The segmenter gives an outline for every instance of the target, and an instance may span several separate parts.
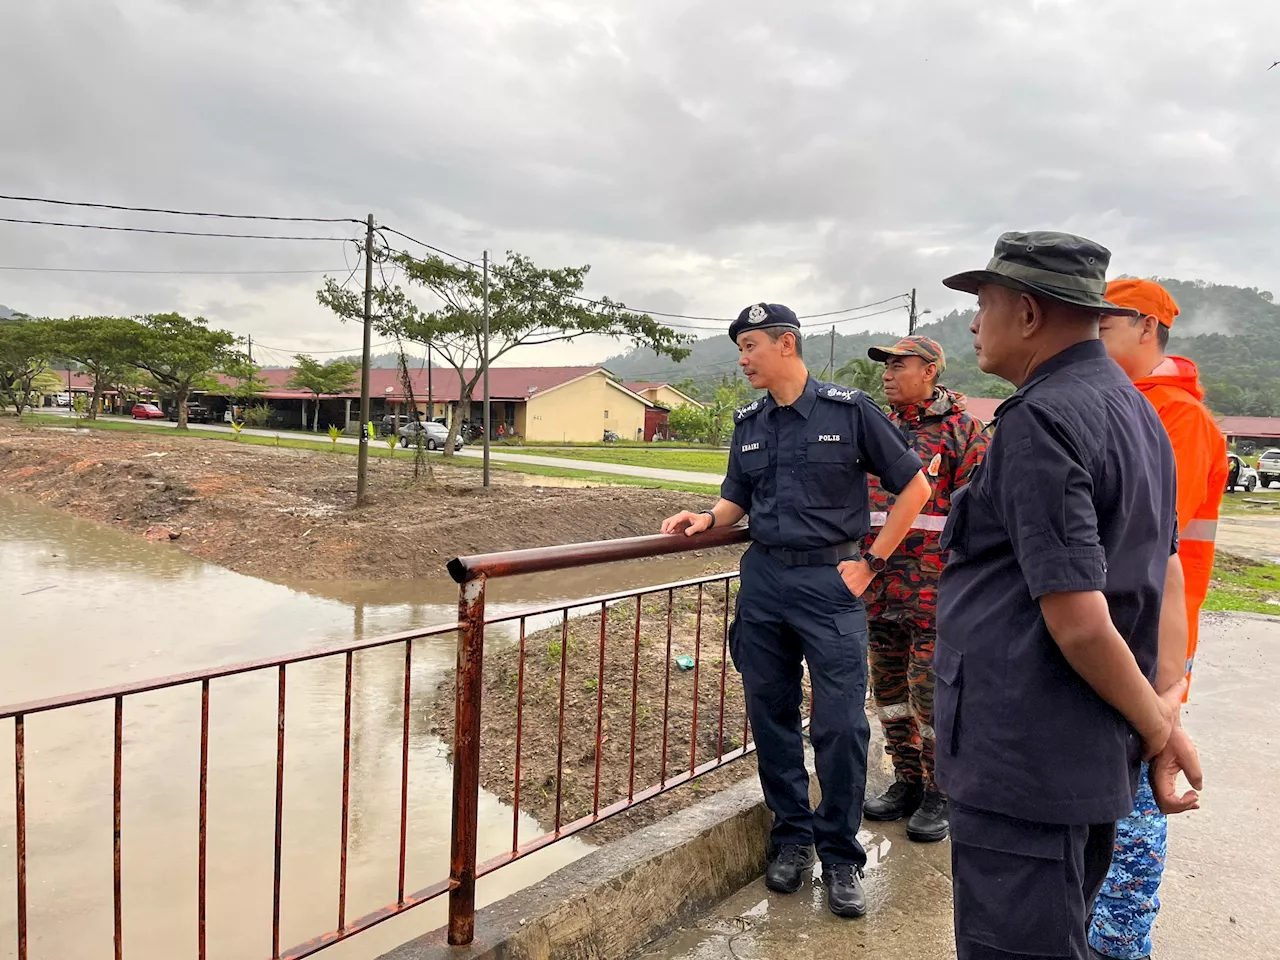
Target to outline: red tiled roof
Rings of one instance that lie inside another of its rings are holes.
[[[1280,418],[1269,417],[1223,416],[1216,419],[1223,432],[1229,436],[1237,436],[1267,438],[1273,438],[1280,437]]]
[[[88,374],[73,371],[70,375],[71,392],[78,392],[93,393],[93,379]],[[59,378],[62,388],[62,392],[66,392],[68,380],[68,371],[64,369],[53,371]],[[104,394],[115,394],[115,390],[103,390]]]
[[[1004,400],[996,398],[966,397],[965,402],[967,412],[974,417],[984,423],[990,423],[994,418],[996,409]]]
[[[524,400],[535,394],[604,368],[597,366],[575,366],[571,367],[492,367],[489,372],[491,398],[499,400]],[[376,398],[383,398],[403,402],[404,398],[399,370],[386,368],[370,369],[370,396]],[[434,368],[431,372],[431,394],[434,402],[450,402],[460,400],[460,383],[457,373],[451,368]],[[304,399],[312,396],[308,391],[290,390],[284,386],[294,373],[291,369],[262,370],[261,375],[268,385],[262,396],[271,399]],[[428,370],[410,369],[410,380],[416,401],[425,401],[428,395]],[[336,395],[341,398],[359,399],[360,392],[357,373],[353,389]],[[479,399],[482,394],[482,386],[478,382],[472,399]],[[225,385],[230,386],[235,382],[228,377],[218,377]],[[474,371],[464,370],[468,380]]]

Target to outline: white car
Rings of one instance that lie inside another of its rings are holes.
[[[1259,476],[1256,470],[1248,465],[1246,461],[1235,454],[1228,453],[1228,483],[1227,492],[1231,492],[1235,489],[1242,488],[1247,492],[1255,491],[1259,483]],[[1231,474],[1237,472],[1234,488],[1231,484]]]
[[[420,431],[425,432],[424,446],[430,451],[436,450],[446,445],[448,434],[448,426],[433,420],[429,421],[416,420],[405,424],[397,432],[400,438],[400,444],[405,447],[415,444]],[[460,431],[455,439],[454,446],[455,451],[462,449],[464,441]]]
[[[1280,449],[1271,448],[1263,452],[1257,462],[1257,470],[1262,488],[1267,490],[1271,483],[1280,479]]]

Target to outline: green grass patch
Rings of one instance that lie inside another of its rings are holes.
[[[651,468],[713,473],[724,473],[727,468],[728,451],[709,450],[702,451],[653,449],[649,447],[617,447],[602,449],[586,448],[562,451],[552,450],[539,450],[537,455]]]
[[[1219,552],[1216,556],[1210,590],[1202,609],[1214,611],[1244,611],[1280,615],[1280,565],[1256,561],[1230,554]]]
[[[1220,514],[1232,516],[1267,516],[1280,512],[1280,490],[1256,490],[1252,493],[1234,492],[1225,494],[1221,504]]]
[[[66,417],[36,414],[23,416],[21,423],[31,425],[151,434],[182,440],[212,440],[230,443],[296,449],[332,455],[357,455],[359,448],[353,444],[332,444],[327,440],[309,440],[285,433],[270,437],[244,433],[237,438],[230,432],[202,430],[196,425],[186,432],[152,423],[122,419],[77,420]],[[670,490],[718,496],[719,487],[715,485],[666,481],[531,464],[491,461],[491,469],[495,471],[579,480],[594,485],[611,485]],[[370,457],[411,459],[415,451],[410,448],[398,448],[393,451],[383,441],[372,441],[368,448]],[[482,461],[474,458],[444,458],[439,454],[430,454],[433,460],[463,469],[483,469]]]

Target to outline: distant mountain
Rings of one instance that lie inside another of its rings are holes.
[[[16,312],[4,305],[0,303],[0,320],[9,319],[15,316]]]
[[[1173,329],[1169,351],[1190,358],[1199,365],[1211,408],[1218,414],[1280,416],[1280,308],[1269,291],[1208,283],[1160,278],[1182,309]],[[691,356],[678,364],[642,349],[608,359],[604,365],[627,380],[689,381],[705,395],[724,377],[736,377],[737,350],[727,336],[711,336],[695,342]],[[943,379],[948,386],[970,396],[1001,397],[1011,393],[1010,385],[978,369],[968,328],[974,312],[967,309],[918,326],[917,333],[936,339],[945,349],[949,362]],[[837,369],[851,359],[865,356],[868,346],[890,344],[905,334],[905,317],[892,330],[873,333],[841,334],[837,326],[834,354]],[[829,331],[804,337],[803,348],[809,368],[818,376],[828,367],[832,344]]]

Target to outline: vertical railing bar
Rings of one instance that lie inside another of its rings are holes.
[[[704,599],[704,585],[699,583],[698,588],[695,636],[692,721],[691,725],[690,774],[696,769],[698,717],[699,707],[699,691],[702,615],[702,610]]]
[[[557,747],[556,791],[554,833],[558,836],[561,825],[564,737],[564,726],[568,649],[569,644],[568,633],[568,608],[563,609],[561,648],[561,666],[559,696],[559,709]]]
[[[209,681],[206,677],[201,683],[201,719],[198,813],[198,865],[197,950],[198,960],[206,960],[207,954],[207,817],[209,738]]]
[[[730,588],[730,581],[726,579],[723,615],[723,630],[721,664],[719,715],[719,719],[717,739],[718,761],[723,761],[725,706],[725,700],[727,676],[727,661],[729,657],[728,645]]]
[[[636,598],[636,612],[634,638],[633,669],[633,682],[631,694],[630,741],[628,797],[629,804],[634,798],[636,750],[637,707],[638,703],[638,681],[641,638],[642,604],[645,594],[639,594]]]
[[[123,697],[118,695],[114,699],[113,776],[113,937],[115,960],[123,960],[121,856],[121,803],[122,781],[123,713]]]
[[[345,915],[348,872],[349,818],[351,744],[353,673],[353,651],[347,651],[345,658],[344,686],[343,747],[342,794],[341,826],[340,831],[340,854],[337,931],[345,930]]]
[[[513,807],[512,855],[516,856],[519,851],[519,826],[521,791],[522,761],[523,705],[527,618],[521,617],[519,623],[519,654],[518,665],[516,734]]]
[[[286,665],[281,664],[278,669],[278,700],[276,778],[273,881],[272,930],[272,960],[278,960],[280,951],[281,887],[282,863],[282,822],[283,814],[286,684]]]
[[[603,736],[602,726],[603,720],[603,705],[607,622],[608,608],[606,602],[601,602],[598,673],[597,682],[597,705],[594,784],[593,803],[593,816],[599,812],[599,802]]]
[[[660,784],[665,785],[667,764],[668,744],[669,704],[673,619],[674,589],[668,589],[667,618],[667,639],[666,644],[663,719],[662,739],[661,743]]]
[[[18,960],[27,960],[27,885],[26,852],[25,791],[25,730],[24,715],[15,716],[14,738],[15,746],[15,802],[16,878],[17,894],[16,913],[18,945]]]
[[[407,848],[408,787],[411,707],[412,651],[412,640],[407,640],[405,644],[404,678],[403,725],[401,783],[400,838],[397,904],[403,906],[404,900]]]
[[[485,577],[481,575],[461,586],[459,597],[459,619],[462,629],[458,644],[455,678],[455,725],[453,747],[453,783],[451,821],[450,886],[448,897],[448,943],[452,946],[464,946],[473,942],[474,936],[480,778],[480,734],[483,697],[483,661],[485,630]]]

